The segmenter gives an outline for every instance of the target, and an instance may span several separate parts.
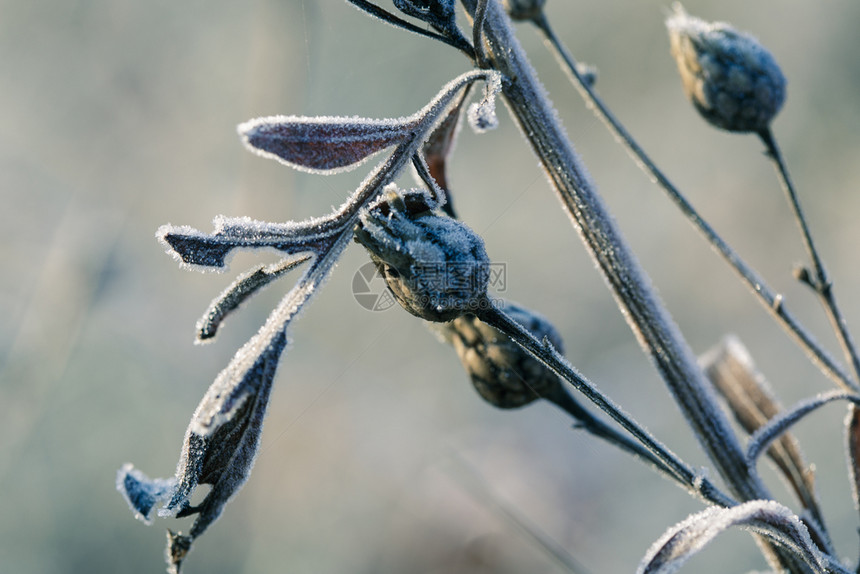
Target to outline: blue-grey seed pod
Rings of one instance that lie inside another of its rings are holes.
[[[476,311],[489,302],[486,295],[490,272],[489,261],[482,239],[466,225],[459,221],[430,209],[430,200],[425,193],[408,192],[402,196],[396,192],[389,192],[379,202],[362,214],[355,232],[355,240],[366,247],[396,300],[409,312],[428,321],[443,322],[450,321],[463,314]]]
[[[506,10],[512,19],[517,20],[531,20],[540,15],[547,0],[504,0],[503,3]]]
[[[446,326],[448,331],[445,335],[454,347],[477,392],[489,403],[499,408],[510,409],[522,407],[539,398],[556,399],[563,390],[558,376],[529,355],[508,337],[472,315],[463,315]],[[563,352],[561,336],[547,319],[536,313],[510,302],[505,302],[503,310],[540,340],[547,338],[559,352]]]
[[[685,93],[703,117],[714,126],[734,132],[761,132],[767,128],[784,103],[786,92],[786,81],[773,56],[752,36],[738,31],[726,23],[710,23],[688,15],[680,5],[676,4],[674,13],[666,22],[670,38],[671,52],[677,63]]]

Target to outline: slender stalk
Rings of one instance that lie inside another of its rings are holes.
[[[722,238],[702,217],[685,197],[651,159],[578,71],[575,61],[553,30],[543,13],[533,21],[545,35],[546,39],[576,88],[588,106],[625,148],[638,166],[657,183],[710,245],[732,268],[769,313],[788,333],[822,372],[847,391],[860,391],[860,385],[825,351],[786,307],[781,296],[772,289]],[[860,365],[849,355],[857,373]]]
[[[833,284],[825,268],[821,257],[813,241],[806,217],[803,211],[794,185],[791,179],[784,159],[771,130],[767,128],[758,134],[765,146],[767,155],[773,161],[782,187],[785,193],[801,232],[804,244],[813,265],[814,278],[805,281],[819,296],[836,333],[841,346],[857,377],[860,381],[860,357],[847,326],[847,323],[838,306],[833,291]],[[856,384],[853,390],[857,390]]]
[[[494,67],[504,75],[503,94],[518,123],[544,167],[551,182],[584,242],[608,283],[618,303],[642,347],[651,357],[707,453],[736,495],[745,500],[771,498],[763,484],[748,472],[740,444],[725,414],[721,411],[713,389],[698,367],[695,357],[651,287],[649,281],[616,227],[560,124],[548,99],[511,28],[510,21],[495,0],[490,0],[483,28],[488,56]],[[475,10],[475,0],[463,0],[468,12]]]
[[[708,502],[726,507],[734,506],[738,503],[723,492],[707,478],[696,472],[655,438],[629,415],[622,410],[591,382],[572,367],[551,345],[540,342],[522,326],[492,304],[482,306],[477,315],[480,320],[494,327],[509,337],[537,360],[544,364],[607,414],[638,441],[671,472],[675,479],[693,493],[703,498]]]

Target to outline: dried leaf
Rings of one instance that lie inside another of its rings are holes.
[[[851,404],[846,422],[846,437],[849,462],[849,471],[851,479],[852,494],[854,501],[855,509],[860,510],[860,409],[858,409],[856,404]]]
[[[259,155],[276,160],[299,170],[326,174],[353,169],[374,153],[403,141],[421,120],[416,116],[394,120],[381,120],[356,117],[318,117],[274,116],[254,119],[239,125],[238,131],[246,147]]]
[[[671,528],[651,546],[638,567],[637,574],[669,574],[678,571],[685,561],[701,550],[719,534],[732,527],[744,527],[768,537],[788,549],[816,572],[824,573],[830,569],[835,572],[848,572],[838,565],[834,564],[816,548],[802,522],[788,508],[773,501],[756,500],[730,508],[711,507],[691,516]]]
[[[218,328],[227,315],[239,307],[243,302],[263,288],[299,265],[309,260],[311,256],[305,256],[294,259],[286,259],[271,265],[261,265],[239,276],[222,294],[215,298],[197,324],[197,330],[196,342],[201,343],[210,341],[216,336]]]
[[[707,376],[726,400],[736,419],[747,432],[752,434],[783,410],[766,379],[757,369],[748,351],[737,337],[729,335],[716,347],[703,356],[700,361]],[[803,457],[799,443],[793,435],[785,433],[774,442],[767,452],[797,495],[804,507],[810,510],[818,521],[822,518],[814,491],[814,473]]]

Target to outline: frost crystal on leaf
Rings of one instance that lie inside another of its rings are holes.
[[[498,126],[498,121],[495,109],[495,97],[501,89],[501,75],[495,74],[489,82],[485,86],[484,96],[480,102],[472,104],[468,110],[467,117],[472,128],[477,133],[482,133],[494,129]]]

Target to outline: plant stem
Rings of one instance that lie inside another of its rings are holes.
[[[833,284],[825,268],[821,257],[813,241],[806,217],[801,207],[796,190],[788,172],[787,166],[770,128],[766,128],[758,134],[765,146],[767,155],[774,163],[781,184],[802,234],[804,245],[813,265],[814,279],[805,281],[819,296],[836,333],[841,346],[856,375],[860,381],[860,357],[848,329],[847,324],[837,304],[833,291]],[[857,390],[856,384],[852,390]]]
[[[550,345],[539,341],[523,327],[494,305],[488,303],[477,315],[480,320],[494,327],[509,337],[536,359],[570,384],[625,429],[668,469],[676,480],[690,491],[711,503],[726,507],[735,506],[737,502],[724,493],[707,478],[694,471],[605,395],[592,383],[577,371]]]
[[[786,308],[781,296],[774,291],[722,238],[701,216],[692,205],[651,159],[578,71],[574,60],[552,29],[545,15],[541,14],[533,22],[546,36],[547,41],[587,105],[624,147],[639,167],[651,176],[716,252],[729,264],[765,308],[783,327],[819,369],[845,390],[860,391],[860,385],[837,364]],[[855,362],[855,372],[859,368]]]

